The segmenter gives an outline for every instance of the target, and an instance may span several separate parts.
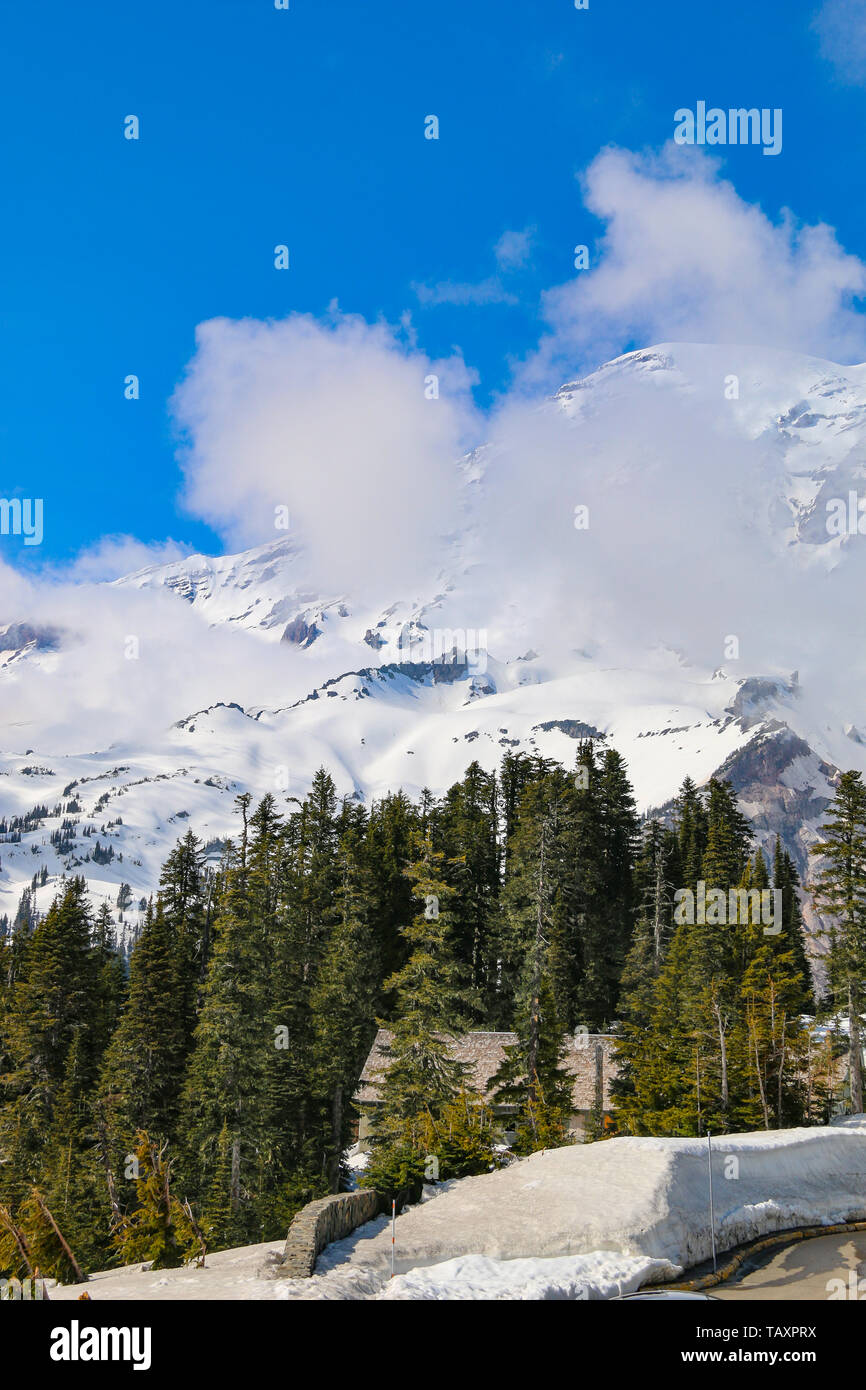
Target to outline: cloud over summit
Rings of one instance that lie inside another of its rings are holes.
[[[212,320],[199,326],[195,356],[174,397],[174,416],[185,441],[181,452],[186,506],[224,536],[227,546],[236,548],[275,538],[275,508],[288,508],[292,532],[304,548],[310,574],[333,588],[362,585],[400,587],[441,559],[444,539],[459,519],[458,457],[476,440],[479,428],[471,397],[472,375],[456,352],[444,361],[433,361],[391,326],[332,311],[324,320],[297,314],[276,322]]]
[[[759,207],[742,199],[711,157],[696,148],[668,145],[659,154],[639,154],[613,148],[600,152],[581,179],[585,205],[605,226],[589,268],[544,295],[544,311],[550,329],[524,371],[530,384],[570,374],[577,363],[592,366],[633,346],[665,341],[711,342],[786,348],[844,362],[866,358],[866,327],[854,301],[866,292],[866,267],[857,257],[847,254],[828,225],[801,225],[789,211],[775,223]]]

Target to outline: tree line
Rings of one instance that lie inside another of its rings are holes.
[[[127,967],[115,949],[108,905],[92,912],[82,878],[67,879],[44,918],[29,917],[0,939],[0,1269],[76,1278],[90,1269],[145,1259],[165,1265],[220,1247],[279,1238],[301,1204],[345,1184],[344,1153],[358,1115],[351,1098],[378,1025],[391,1030],[390,1063],[377,1112],[369,1180],[385,1192],[411,1187],[428,1173],[432,1154],[440,1177],[483,1171],[499,1161],[498,1124],[449,1052],[448,1039],[467,1029],[513,1030],[517,1036],[494,1083],[521,1152],[568,1141],[572,1081],[563,1065],[563,1038],[577,1027],[603,1033],[619,1019],[620,1127],[630,1132],[687,1133],[821,1118],[821,1085],[803,1080],[808,1035],[799,1020],[811,997],[795,869],[778,843],[771,874],[726,783],[684,784],[672,823],[640,822],[621,756],[586,741],[570,771],[549,759],[507,753],[495,775],[474,762],[444,796],[389,794],[369,807],[339,796],[323,768],[302,801],[282,811],[273,796],[237,798],[238,830],[215,870],[192,831],[169,854]],[[713,885],[776,886],[783,892],[783,930],[769,938],[760,929],[677,925],[675,891],[701,880]]]

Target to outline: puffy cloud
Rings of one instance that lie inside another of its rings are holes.
[[[864,369],[845,371],[798,354],[718,346],[676,345],[610,366],[575,386],[569,407],[510,398],[492,421],[479,512],[475,605],[495,656],[512,658],[532,648],[541,655],[535,671],[576,670],[585,654],[588,671],[621,671],[625,690],[631,685],[627,673],[660,663],[676,672],[678,655],[688,666],[747,675],[786,675],[798,669],[805,691],[792,714],[795,726],[809,704],[812,731],[853,720],[860,727],[866,653],[849,636],[857,631],[866,572],[866,544],[860,536],[829,544],[826,523],[828,497],[848,499],[849,487],[863,495],[862,438],[858,405],[863,399]],[[805,400],[819,425],[786,432],[775,423]],[[824,412],[837,422],[827,427],[828,448],[814,446]],[[723,382],[732,373],[739,378],[740,400],[726,399]],[[588,526],[574,525],[577,506],[587,508]]]
[[[304,548],[310,575],[331,589],[351,586],[355,593],[371,586],[393,593],[442,560],[447,536],[458,520],[459,478],[456,462],[477,433],[470,374],[459,355],[434,362],[388,325],[332,311],[325,321],[298,314],[277,322],[213,320],[198,327],[196,353],[174,399],[175,418],[186,440],[182,452],[186,505],[223,535],[230,546],[241,547],[279,536],[277,508],[288,508],[292,530]]]
[[[680,340],[785,347],[842,361],[866,357],[865,321],[852,302],[866,291],[866,266],[844,251],[827,225],[800,226],[789,212],[776,224],[756,205],[746,203],[720,175],[714,161],[697,149],[670,145],[658,155],[639,155],[619,149],[606,149],[592,162],[583,179],[584,204],[606,225],[588,269],[543,297],[550,332],[526,367],[525,376],[530,383],[565,376],[590,354],[593,366],[630,346]]]
[[[153,738],[160,740],[175,719],[222,699],[242,704],[269,703],[277,705],[306,689],[309,676],[287,644],[267,643],[228,624],[210,626],[197,611],[167,592],[42,575],[24,576],[0,565],[0,628],[11,622],[25,625],[46,638],[60,637],[60,648],[13,660],[0,674],[0,698],[4,749],[34,747],[75,754],[113,746],[139,753]]]

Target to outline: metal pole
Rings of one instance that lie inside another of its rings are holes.
[[[708,1146],[709,1201],[710,1217],[710,1226],[712,1249],[713,1270],[716,1271],[717,1267],[714,1222],[714,1208],[712,1162],[711,1133],[709,1129],[707,1134]]]
[[[391,1278],[393,1278],[395,1273],[394,1260],[395,1262],[395,1236],[396,1214],[396,1199],[392,1198],[392,1237],[391,1260]]]

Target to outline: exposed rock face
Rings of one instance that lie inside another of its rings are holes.
[[[731,782],[771,869],[776,835],[792,858],[805,888],[814,872],[813,847],[820,839],[820,829],[826,809],[832,800],[840,769],[818,757],[805,740],[779,720],[765,720],[752,739],[722,762],[715,775]],[[821,934],[824,925],[812,906],[808,893],[804,893],[802,902],[810,956],[820,978],[820,959],[824,950]],[[670,820],[674,813],[673,799],[658,811],[659,819]],[[748,708],[752,704],[758,680],[743,683],[751,688],[743,704]],[[748,727],[753,721],[747,712]]]
[[[805,741],[785,725],[765,729],[743,749],[732,755],[719,770],[719,775],[730,780],[754,826],[757,835],[761,839],[779,834],[794,859],[801,877],[807,872],[809,851],[817,836],[817,827],[833,795],[833,784],[839,770],[818,758]]]
[[[787,682],[766,677],[751,677],[744,680],[741,684],[734,699],[728,708],[730,713],[738,720],[743,728],[747,729],[759,723],[765,718],[768,707],[774,703],[796,695],[798,690],[796,672]]]
[[[282,640],[286,642],[306,648],[310,646],[320,634],[315,624],[308,624],[302,616],[298,616],[287,625],[283,633]]]
[[[32,644],[37,650],[46,651],[56,650],[60,643],[62,633],[52,628],[36,628],[25,622],[12,622],[0,631],[0,653],[19,651]]]
[[[783,725],[765,730],[724,763],[718,774],[730,780],[770,862],[776,835],[791,855],[804,886],[808,885],[814,870],[812,848],[820,839],[820,829],[826,809],[832,800],[840,770],[817,756],[805,741]],[[823,924],[807,892],[803,898],[804,921],[809,938],[809,951],[821,977],[820,959],[825,948],[822,936]]]
[[[575,719],[548,720],[533,727],[533,731],[538,730],[545,732],[556,729],[571,738],[581,741],[595,739],[605,740],[605,735],[594,726]]]

